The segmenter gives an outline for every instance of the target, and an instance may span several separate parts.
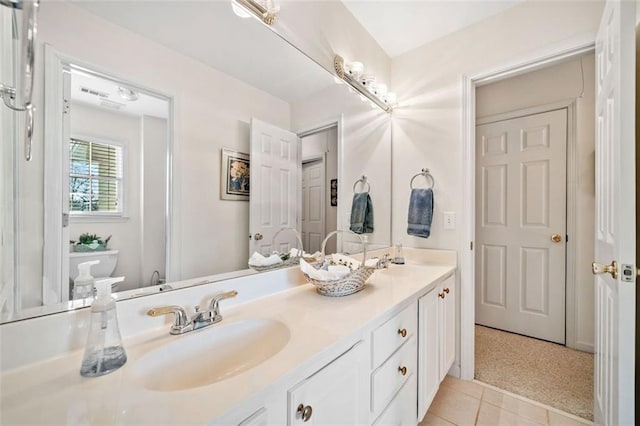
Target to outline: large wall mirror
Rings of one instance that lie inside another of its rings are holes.
[[[124,276],[114,289],[119,299],[256,272],[247,268],[247,261],[254,250],[266,254],[275,249],[282,251],[298,245],[295,232],[278,232],[287,227],[300,231],[305,251],[317,251],[324,236],[336,229],[348,229],[353,193],[363,189],[354,183],[366,175],[374,210],[374,231],[366,235],[369,249],[390,246],[390,170],[391,140],[389,116],[335,82],[333,75],[257,20],[237,17],[228,2],[128,1],[69,1],[43,2],[40,7],[34,101],[38,112],[32,163],[15,162],[13,177],[17,195],[2,213],[14,212],[15,246],[2,252],[3,265],[14,265],[3,272],[2,322],[84,306],[84,301],[75,298],[72,282],[78,272],[78,263],[100,259],[93,276]],[[357,251],[360,245],[347,239],[330,241],[326,251]]]

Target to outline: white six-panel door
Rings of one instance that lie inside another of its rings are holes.
[[[249,245],[250,255],[255,251],[265,255],[274,250],[285,252],[298,245],[295,234],[291,232],[284,232],[279,235],[274,247],[272,243],[273,236],[283,228],[293,228],[299,231],[298,220],[300,204],[301,172],[301,150],[300,140],[296,134],[267,123],[252,118],[250,138],[250,172],[251,180],[250,203],[250,229],[251,241]]]
[[[637,424],[634,419],[635,305],[636,270],[635,263],[635,133],[634,129],[635,101],[635,6],[633,1],[608,1],[604,10],[596,42],[596,244],[594,270],[595,276],[596,314],[594,391],[594,419],[596,424],[609,425],[628,425]]]
[[[476,129],[476,200],[478,210],[476,216],[476,323],[559,343],[565,343],[566,160],[567,128],[567,109],[553,111],[480,125]]]
[[[302,169],[302,214],[301,218],[302,226],[302,239],[305,250],[310,253],[314,253],[321,250],[321,244],[325,236],[324,203],[324,195],[325,191],[324,182],[324,162],[321,160],[303,164]]]

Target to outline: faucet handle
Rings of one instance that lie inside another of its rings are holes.
[[[238,292],[234,290],[227,292],[218,294],[213,296],[210,302],[209,306],[209,310],[213,316],[220,316],[219,309],[219,301],[237,296]]]
[[[173,314],[175,315],[174,322],[170,330],[171,334],[181,334],[183,330],[187,325],[187,315],[184,309],[178,306],[166,306],[153,308],[148,311],[147,315],[154,317],[162,315]]]

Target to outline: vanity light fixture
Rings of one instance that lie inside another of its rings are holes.
[[[273,4],[273,0],[231,0],[232,4],[232,8],[235,14],[243,18],[249,17],[253,15],[268,25],[272,25],[276,20],[279,7]]]
[[[368,100],[386,112],[391,112],[392,108],[397,105],[396,95],[392,92],[388,92],[387,86],[381,83],[377,83],[375,76],[368,74],[364,74],[364,67],[362,63],[356,62],[345,63],[344,58],[337,54],[334,59],[334,68],[338,77],[348,84],[349,88],[353,88],[360,94],[363,101]]]

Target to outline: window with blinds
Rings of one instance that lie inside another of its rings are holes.
[[[124,212],[122,208],[123,178],[123,150],[121,146],[75,139],[71,139],[69,147],[70,151],[70,171],[69,188],[70,192],[69,201],[71,214],[92,215],[120,215]]]

